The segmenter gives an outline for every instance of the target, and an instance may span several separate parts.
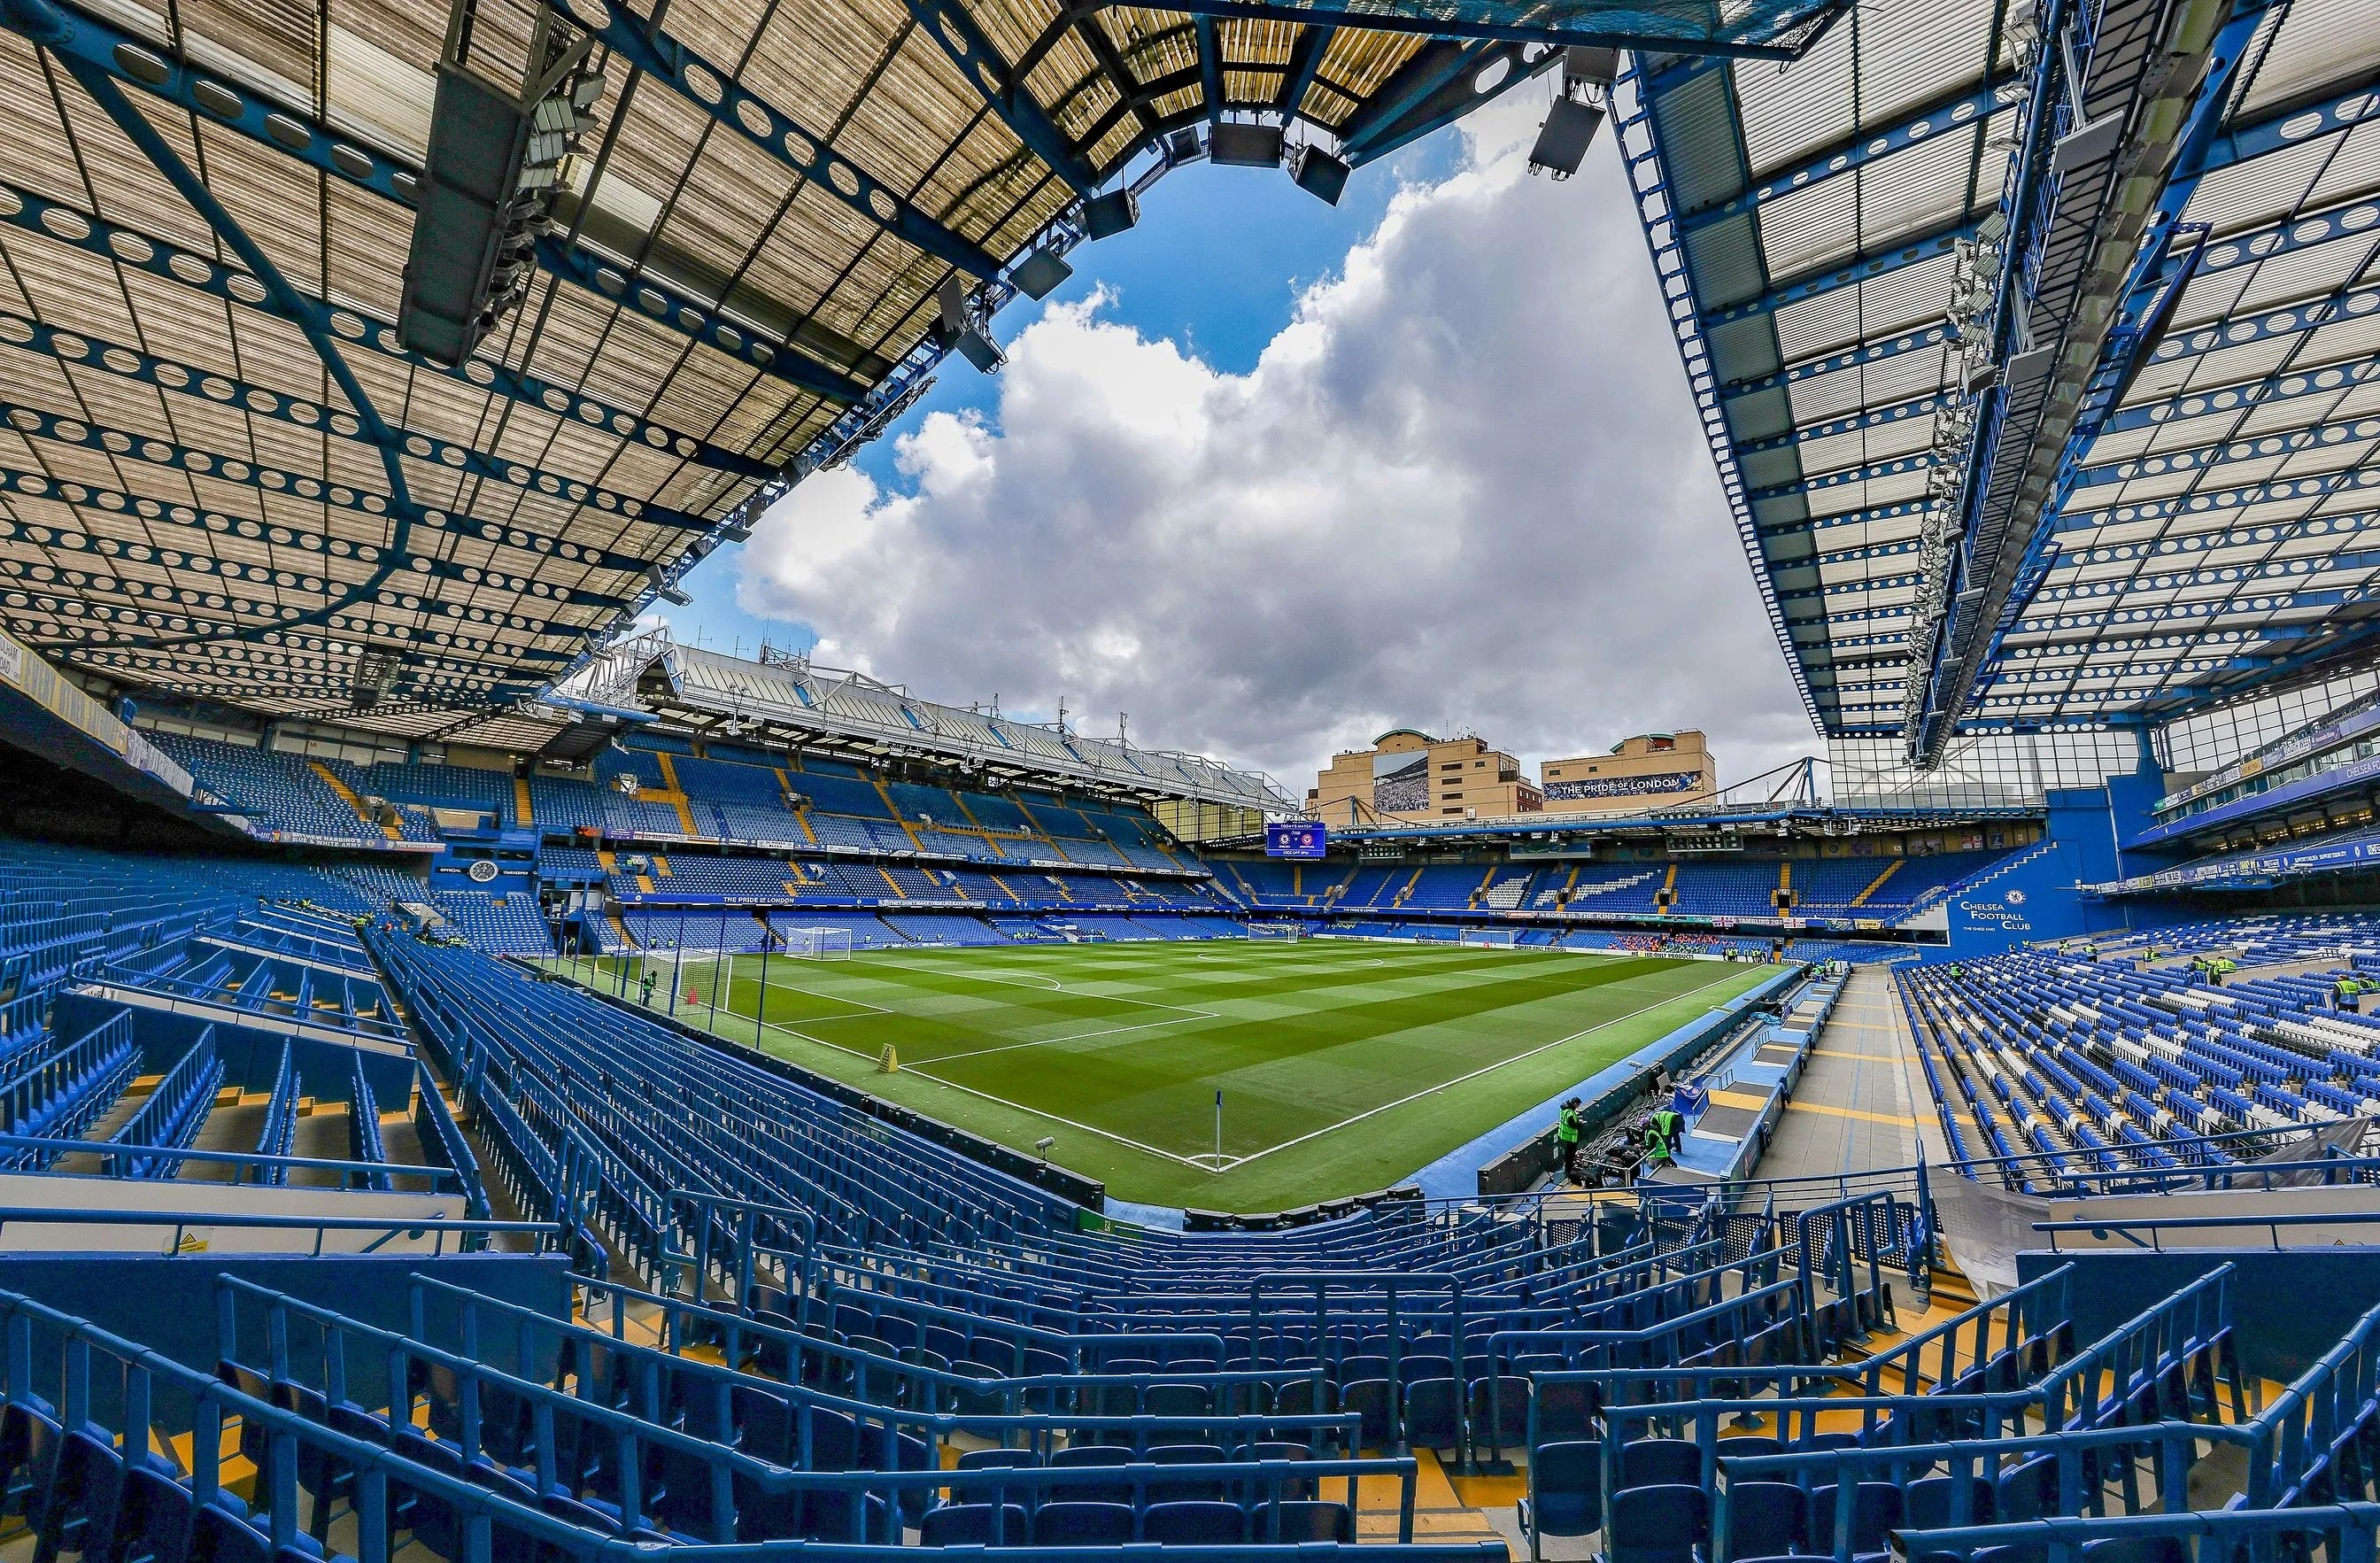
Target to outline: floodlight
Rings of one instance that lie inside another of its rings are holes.
[[[593,37],[540,7],[525,71],[517,85],[491,79],[466,58],[469,31],[450,29],[450,44],[439,63],[428,145],[407,260],[402,274],[397,324],[400,344],[446,367],[457,365],[526,298],[535,277],[537,242],[547,230],[564,159],[595,123],[592,109],[603,91],[603,75],[592,60]]]

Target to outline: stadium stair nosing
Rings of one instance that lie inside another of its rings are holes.
[[[514,779],[514,798],[516,824],[519,828],[534,828],[535,821],[530,794],[527,779],[516,775]]]
[[[639,800],[669,803],[677,814],[686,835],[691,838],[702,834],[696,825],[686,795],[676,778],[672,756],[667,751],[655,751],[655,756],[668,789],[667,794],[658,797],[649,794],[639,794]]]
[[[377,829],[389,840],[401,840],[403,836],[402,828],[381,824],[374,821],[357,793],[330,768],[318,760],[309,760],[308,765],[355,813],[359,821],[368,826]]]
[[[1864,888],[1851,901],[1848,906],[1854,908],[1863,906],[1899,871],[1906,860],[1896,857]]]

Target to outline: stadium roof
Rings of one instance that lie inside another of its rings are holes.
[[[1008,780],[1038,779],[1147,800],[1184,799],[1275,813],[1296,806],[1270,776],[1185,752],[1148,749],[1087,736],[1060,725],[1024,722],[990,711],[928,701],[863,673],[816,665],[804,657],[767,653],[758,662],[675,643],[664,625],[607,650],[553,690],[552,705],[582,715],[590,735],[608,739],[611,728],[655,720],[705,737],[845,753],[858,759],[916,758]],[[575,735],[564,733],[554,746],[566,751]]]
[[[1670,39],[1697,49],[1789,55],[1846,0],[1196,0],[1165,10],[1085,0],[722,0],[644,15],[623,0],[328,0],[299,6],[223,0],[0,0],[0,623],[82,673],[270,713],[334,715],[392,734],[508,743],[535,736],[484,718],[552,685],[788,484],[872,436],[920,393],[947,347],[995,357],[984,324],[1021,287],[1020,263],[1062,254],[1096,225],[1083,198],[1145,185],[1232,125],[1288,127],[1301,181],[1316,190],[1554,64],[1560,44]]]
[[[2374,261],[2380,237],[2380,36],[2368,0],[1864,0],[1791,66],[1646,55],[1621,84],[1617,116],[1678,338],[1739,528],[1813,718],[1828,736],[1901,735],[1920,763],[1938,761],[1952,732],[2139,723],[2208,705],[2372,653],[2375,503]]]

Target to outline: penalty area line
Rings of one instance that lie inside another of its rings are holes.
[[[1633,1019],[1658,1007],[1693,995],[1729,979],[1729,973],[1681,992],[1659,998],[1610,1020],[1555,1040],[1359,1113],[1341,1121],[1232,1161],[1220,1167],[1208,1167],[1213,1171],[1228,1171],[1313,1140],[1337,1132],[1352,1125],[1477,1079],[1497,1069],[1540,1055]]]
[[[903,1065],[898,1072],[917,1076],[943,1089],[962,1093],[988,1103],[1086,1133],[1196,1170],[1215,1171],[1210,1154],[1203,1161],[1165,1150],[1098,1127],[944,1079],[925,1067]],[[876,1055],[774,1022],[761,1023],[752,1017],[737,1016],[755,1024],[756,1044],[763,1032],[772,1031],[862,1060],[872,1060]],[[974,1057],[976,1054],[964,1054],[957,1057]],[[1177,1022],[1162,1021],[1149,1024],[1172,1024]]]

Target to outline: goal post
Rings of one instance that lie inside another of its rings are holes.
[[[1304,924],[1293,922],[1252,922],[1246,924],[1247,935],[1253,939],[1297,940],[1307,937],[1307,931]]]
[[[1466,946],[1509,948],[1516,947],[1518,936],[1516,931],[1509,929],[1480,929],[1465,928],[1460,932],[1458,943]]]
[[[821,960],[846,960],[851,959],[854,946],[853,934],[847,927],[788,927],[780,931],[784,941],[784,954],[794,958]]]

